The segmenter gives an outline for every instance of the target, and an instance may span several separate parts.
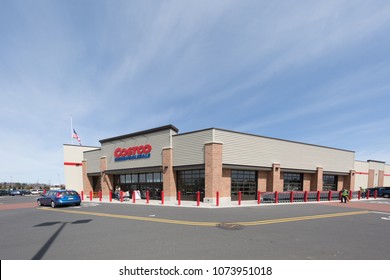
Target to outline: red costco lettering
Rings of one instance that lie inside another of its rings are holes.
[[[125,157],[135,155],[148,154],[151,152],[152,148],[152,146],[148,144],[144,145],[143,145],[126,148],[116,148],[114,152],[114,157],[117,158]]]

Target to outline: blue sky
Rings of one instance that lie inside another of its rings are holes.
[[[214,127],[356,151],[356,160],[372,159],[390,162],[390,1],[261,1],[230,1],[226,0],[164,1],[34,0],[0,0],[0,84],[1,104],[0,145],[2,160],[0,164],[0,182],[63,183],[63,144],[72,143],[70,118],[84,145],[99,146],[98,140],[173,123],[182,132]]]

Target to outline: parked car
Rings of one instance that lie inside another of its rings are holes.
[[[10,195],[10,192],[9,191],[4,189],[0,189],[0,196],[6,196]]]
[[[81,204],[81,198],[79,194],[75,191],[73,190],[50,190],[43,194],[37,199],[37,202],[38,206],[43,206],[45,205],[53,207],[69,205],[75,205],[77,206]]]
[[[39,195],[40,193],[38,189],[33,189],[32,191],[31,189],[31,194],[34,195]]]
[[[31,193],[31,191],[29,190],[20,190],[22,196],[23,195],[30,195]]]
[[[363,198],[365,198],[367,194],[368,190],[370,194],[370,197],[372,197],[374,196],[374,192],[377,191],[377,197],[379,197],[390,198],[390,187],[376,187],[372,188],[368,188],[361,194]]]
[[[23,194],[24,193],[19,190],[11,190],[10,193],[11,196],[19,195],[22,196]]]

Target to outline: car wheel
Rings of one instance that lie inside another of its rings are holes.
[[[38,206],[42,206],[41,201],[39,200],[37,200],[37,204]]]
[[[384,198],[389,198],[390,196],[390,194],[386,194],[388,193],[384,194],[383,195]]]
[[[51,207],[53,208],[57,207],[56,206],[54,201],[51,201]]]

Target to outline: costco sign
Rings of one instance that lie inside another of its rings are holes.
[[[151,154],[152,146],[148,144],[144,145],[142,145],[133,147],[125,148],[120,148],[115,149],[114,153],[115,161],[135,160],[138,159],[146,158],[150,158]]]

